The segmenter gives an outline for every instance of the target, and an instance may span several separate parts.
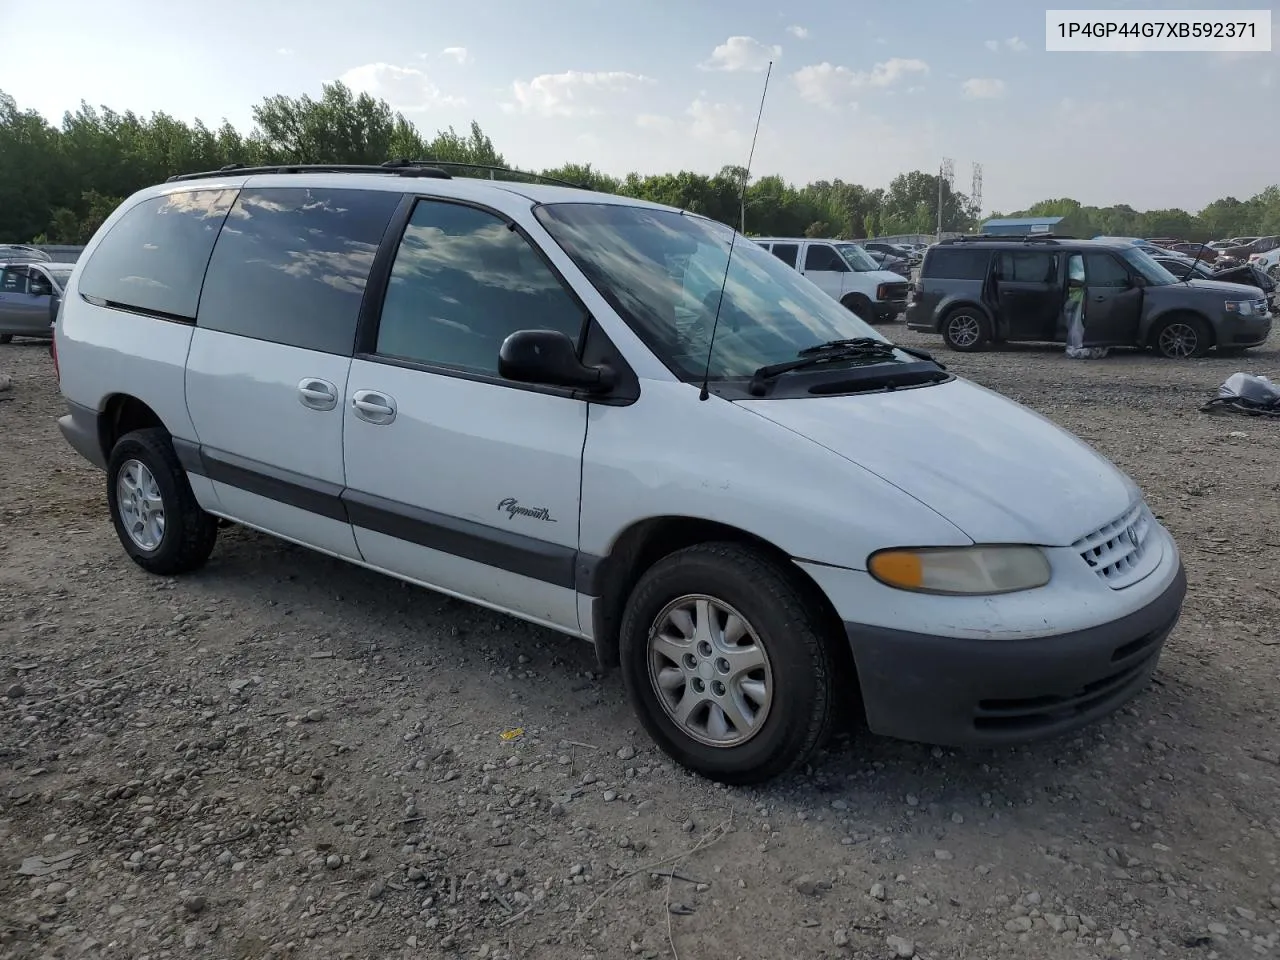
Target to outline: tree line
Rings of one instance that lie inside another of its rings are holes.
[[[197,120],[193,125],[159,112],[147,117],[83,103],[54,126],[35,110],[20,110],[14,99],[0,90],[0,242],[85,243],[113,208],[131,192],[179,173],[216,169],[234,163],[257,165],[312,163],[376,164],[392,158],[431,159],[441,162],[507,166],[506,160],[475,121],[464,134],[450,127],[428,138],[386,102],[337,83],[323,85],[321,97],[274,95],[252,108],[253,128],[245,134],[227,122],[214,129]],[[754,178],[743,192],[744,168],[727,165],[712,176],[690,171],[642,176],[633,172],[620,179],[597,170],[589,163],[570,163],[538,173],[603,191],[632,196],[701,213],[737,227],[744,218],[749,234],[855,238],[935,231],[941,195],[943,231],[966,232],[977,227],[979,212],[970,198],[940,181],[936,173],[913,171],[896,176],[886,188],[870,188],[838,179],[796,186],[775,175]],[[1072,199],[1049,200],[1007,215],[1051,216],[1069,214],[1104,235],[1175,236],[1195,240],[1280,232],[1280,185],[1247,200],[1221,198],[1195,215],[1179,209],[1141,212],[1124,205],[1102,208],[1084,207]]]

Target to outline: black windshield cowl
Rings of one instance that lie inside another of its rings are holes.
[[[865,337],[843,340],[832,341],[799,350],[796,359],[760,367],[754,373],[747,388],[752,396],[763,396],[767,392],[769,382],[783,374],[829,363],[853,361],[896,361],[895,345],[875,338]]]
[[[884,366],[858,371],[858,376],[835,380],[825,379],[808,387],[806,392],[813,396],[874,392],[886,392],[946,382],[953,379],[952,375],[931,362],[915,362],[901,365]]]

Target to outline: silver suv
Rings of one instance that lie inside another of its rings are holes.
[[[4,248],[0,248],[0,344],[10,343],[14,336],[48,339],[52,338],[52,324],[60,304],[74,264],[52,262],[45,260],[4,260]]]

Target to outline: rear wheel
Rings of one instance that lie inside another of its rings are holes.
[[[1164,320],[1153,329],[1150,338],[1151,345],[1158,354],[1168,359],[1186,359],[1203,357],[1213,345],[1211,333],[1207,323],[1197,316],[1186,314],[1179,314]]]
[[[830,724],[834,694],[834,666],[824,623],[788,572],[761,550],[736,543],[707,543],[680,550],[659,561],[642,576],[625,605],[620,638],[621,669],[629,697],[647,733],[678,763],[712,780],[736,784],[761,782],[805,761],[822,745]]]
[[[983,349],[991,338],[990,324],[986,316],[976,309],[963,307],[948,312],[941,325],[941,331],[944,341],[949,348],[958,352],[974,352]]]
[[[115,444],[108,462],[108,500],[111,518],[124,549],[137,564],[149,572],[162,575],[177,575],[195,570],[205,563],[213,550],[217,534],[217,519],[199,507],[167,432],[162,428],[149,428],[128,433]]]

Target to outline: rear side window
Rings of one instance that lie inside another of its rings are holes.
[[[15,294],[26,294],[28,290],[28,276],[25,268],[8,267],[10,268],[0,268],[0,293]]]
[[[1056,282],[1058,259],[1055,253],[1015,251],[998,254],[997,267],[999,279],[1012,282],[1039,283],[1051,283]]]
[[[963,280],[984,280],[987,274],[990,257],[990,251],[949,247],[939,247],[930,251],[924,265],[923,276],[935,278]]]
[[[374,257],[401,195],[391,191],[285,187],[244,189],[228,215],[210,260],[197,323],[203,328],[339,355],[352,354],[359,309]]]
[[[798,244],[774,244],[772,250],[773,255],[783,262],[792,267],[796,267],[799,249]]]
[[[111,305],[180,320],[194,320],[203,277],[220,228],[237,192],[223,189],[176,192],[140,202],[128,210],[109,230],[80,272],[79,293],[89,298]]]

